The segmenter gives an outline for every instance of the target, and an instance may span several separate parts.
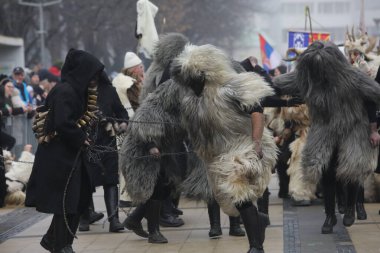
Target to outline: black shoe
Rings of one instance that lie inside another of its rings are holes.
[[[337,223],[337,219],[335,215],[335,214],[333,215],[327,215],[324,223],[321,230],[322,234],[331,234],[333,232],[333,228]]]
[[[135,221],[131,216],[127,217],[123,223],[126,229],[133,231],[135,234],[144,238],[148,238],[148,234],[149,235],[145,230],[144,232],[141,222],[136,221]]]
[[[173,216],[175,215],[171,215],[165,214],[167,215],[161,215],[159,222],[160,225],[164,227],[178,227],[184,225],[184,221],[180,218]]]
[[[355,208],[353,207],[347,207],[343,218],[343,225],[347,227],[351,226],[354,223],[355,219]]]
[[[156,230],[156,231],[152,232],[154,233],[149,233],[148,240],[149,243],[155,243],[157,244],[168,243],[168,240],[160,233],[161,232]]]
[[[363,203],[356,203],[356,207],[357,217],[358,220],[366,220],[367,218],[367,214]]]
[[[210,223],[210,227],[209,236],[211,239],[215,239],[220,237],[222,235],[222,231],[220,221],[220,207],[216,201],[217,200],[212,200],[207,204],[209,219]]]
[[[92,211],[91,213],[90,211],[89,224],[92,224],[104,218],[104,214],[102,213],[97,213],[99,212]]]

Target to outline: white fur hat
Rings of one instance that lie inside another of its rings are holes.
[[[125,54],[124,63],[124,68],[127,69],[138,65],[142,63],[141,59],[134,53],[132,52],[128,52]]]

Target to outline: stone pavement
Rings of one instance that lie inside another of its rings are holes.
[[[380,253],[380,216],[378,212],[380,205],[376,204],[366,204],[368,220],[364,221],[358,221],[351,227],[346,229],[342,224],[342,220],[339,216],[338,224],[334,229],[334,233],[330,235],[321,235],[320,231],[324,216],[323,209],[321,203],[317,203],[309,207],[293,207],[288,200],[283,201],[277,198],[277,181],[274,175],[270,187],[270,215],[271,225],[267,228],[265,246],[265,253],[278,253],[282,252],[297,253],[321,252],[332,253]],[[205,253],[218,252],[222,253],[247,252],[248,244],[246,237],[232,237],[228,235],[228,228],[229,224],[227,215],[222,214],[223,238],[211,240],[208,237],[209,223],[205,203],[182,199],[179,206],[184,212],[183,218],[185,222],[184,226],[177,228],[162,228],[162,233],[169,239],[169,244],[157,245],[149,244],[146,240],[129,231],[121,233],[108,233],[108,222],[101,221],[91,226],[91,232],[78,232],[78,240],[74,240],[74,250],[78,253],[104,253],[108,252],[119,253],[139,252],[156,253],[179,253],[196,252]],[[0,212],[0,253],[38,253],[46,252],[39,245],[40,239],[47,229],[52,215],[40,214],[29,208],[2,208]],[[106,212],[101,189],[100,189],[93,197],[97,211]],[[123,221],[126,216],[121,210],[119,219]],[[145,219],[143,225],[146,229]]]

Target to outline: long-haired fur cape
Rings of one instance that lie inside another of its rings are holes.
[[[363,183],[365,178],[373,171],[376,165],[377,150],[371,147],[369,140],[370,132],[368,115],[364,105],[366,101],[380,102],[380,88],[378,84],[365,74],[350,65],[344,56],[335,45],[330,42],[315,42],[299,56],[295,71],[280,76],[274,79],[274,84],[285,94],[299,94],[305,101],[308,107],[311,124],[302,156],[302,165],[305,170],[305,179],[314,182],[319,181],[323,170],[328,168],[333,153],[337,152],[338,159],[337,178],[343,182],[349,181]]]
[[[154,50],[153,61],[147,71],[145,77],[141,93],[139,98],[140,102],[144,100],[147,96],[147,95],[155,90],[162,77],[164,70],[169,66],[173,59],[179,55],[183,50],[185,46],[188,42],[188,39],[183,35],[179,33],[169,33],[162,36],[159,40],[155,46]]]
[[[172,156],[163,156],[159,159],[155,159],[149,156],[148,143],[154,143],[161,153],[171,153],[178,152],[183,146],[183,141],[186,137],[186,133],[180,124],[178,97],[178,85],[173,85],[172,80],[170,80],[160,85],[152,94],[151,92],[136,111],[132,122],[129,123],[128,129],[128,133],[122,144],[120,158],[120,168],[125,178],[127,192],[135,203],[142,203],[149,199],[153,193],[154,187],[161,169],[165,169],[165,174],[173,181],[172,183],[177,184],[181,175],[176,175],[178,171],[180,174],[185,168],[178,168],[181,164],[176,163]]]
[[[265,128],[262,140],[263,159],[259,159],[255,150],[255,145],[252,140],[250,110],[260,104],[260,99],[273,94],[272,88],[259,76],[253,73],[245,73],[237,74],[230,60],[222,50],[210,45],[199,46],[187,45],[182,53],[172,63],[171,73],[173,78],[181,87],[181,113],[183,126],[187,128],[192,143],[196,152],[206,164],[209,178],[215,198],[225,213],[234,216],[239,215],[235,205],[247,201],[256,201],[263,193],[269,182],[271,171],[275,163],[277,152],[276,146],[269,131]],[[190,87],[193,81],[204,80],[204,88],[199,98]]]

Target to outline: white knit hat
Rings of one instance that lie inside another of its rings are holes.
[[[134,53],[132,52],[128,52],[125,54],[124,63],[124,68],[127,69],[138,65],[142,63],[141,59]]]

